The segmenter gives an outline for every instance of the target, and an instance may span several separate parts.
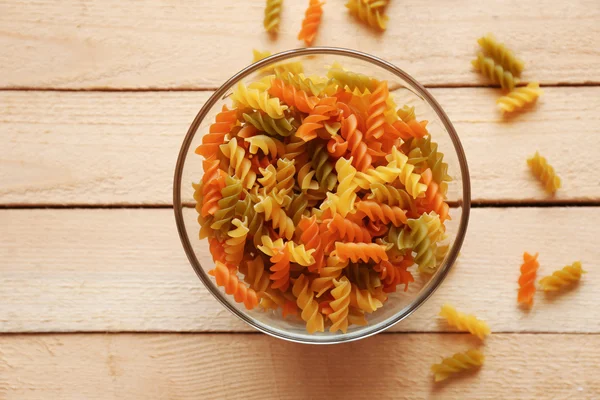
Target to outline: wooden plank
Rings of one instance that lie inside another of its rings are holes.
[[[0,396],[27,400],[46,399],[58,396],[62,399],[80,399],[83,393],[86,399],[162,399],[166,398],[189,399],[208,398],[231,399],[262,399],[266,398],[299,399],[319,398],[386,399],[412,398],[453,399],[475,398],[480,399],[514,398],[525,399],[554,398],[597,398],[600,394],[598,355],[600,335],[558,335],[500,334],[489,336],[482,350],[486,356],[485,364],[480,370],[467,373],[451,381],[435,385],[429,367],[441,357],[479,345],[474,339],[462,334],[386,334],[348,344],[320,347],[288,343],[263,335],[165,334],[76,335],[26,335],[0,336]]]
[[[34,92],[0,92],[0,121],[3,133],[0,137],[0,204],[10,205],[33,204],[171,204],[173,171],[179,148],[189,125],[199,109],[209,96],[209,92],[93,93]],[[534,110],[509,120],[503,119],[496,110],[494,102],[499,93],[492,89],[431,89],[432,93],[447,111],[461,138],[468,158],[472,180],[472,196],[475,201],[568,201],[577,200],[600,201],[600,184],[594,168],[581,168],[577,160],[594,160],[600,143],[597,127],[600,122],[600,88],[592,87],[566,88],[545,88],[545,94]],[[563,179],[563,187],[554,198],[548,197],[528,170],[525,159],[538,149],[548,158]],[[191,187],[187,186],[186,199],[191,202]]]
[[[93,209],[53,210],[0,210],[0,308],[0,332],[145,331],[252,331],[220,305],[208,292],[194,274],[183,252],[174,224],[172,210],[156,209]],[[600,208],[579,207],[575,208],[538,208],[474,209],[462,254],[446,280],[430,300],[413,315],[394,327],[394,331],[441,332],[450,329],[436,317],[441,305],[447,302],[487,320],[495,332],[600,332],[600,311],[596,303],[600,295],[600,278],[596,268],[600,253],[597,243]],[[516,306],[517,282],[523,251],[540,252],[540,276],[580,259],[588,272],[579,286],[559,296],[536,295],[534,308],[528,314]],[[203,253],[200,262],[210,265],[210,256]],[[190,209],[190,219],[195,211]]]
[[[68,3],[44,0],[17,3],[5,0],[0,2],[0,88],[215,88],[250,62],[250,51],[253,47],[281,50],[302,46],[296,39],[306,4],[302,1],[285,2],[280,34],[275,42],[262,29],[264,2],[257,1],[241,4],[235,0],[166,3],[159,0],[148,0],[141,4],[113,0],[75,1]],[[597,66],[600,60],[600,5],[594,0],[569,2],[543,1],[488,1],[484,5],[474,0],[461,0],[449,6],[444,2],[393,2],[389,8],[390,21],[388,31],[380,35],[355,22],[340,2],[326,4],[323,23],[315,44],[353,48],[364,50],[388,60],[406,71],[426,85],[480,85],[488,82],[473,72],[469,61],[475,56],[477,38],[489,31],[493,32],[527,62],[524,80],[538,79],[544,84],[569,83],[599,83],[600,77]]]

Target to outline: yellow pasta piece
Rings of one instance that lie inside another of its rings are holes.
[[[491,330],[486,322],[477,318],[473,315],[470,315],[459,312],[452,306],[448,304],[444,304],[439,315],[446,319],[450,325],[455,327],[461,331],[467,331],[483,340],[485,336],[490,334]]]
[[[543,92],[539,88],[539,82],[532,82],[527,85],[528,86],[516,88],[504,96],[500,97],[497,101],[498,108],[504,113],[508,113],[521,110],[528,104],[534,103]]]
[[[451,375],[459,372],[483,365],[485,358],[482,352],[476,349],[472,349],[462,353],[455,353],[452,357],[444,358],[440,363],[432,365],[431,370],[434,374],[434,378],[436,382],[442,381],[446,379]]]
[[[578,281],[581,279],[582,274],[587,273],[582,268],[582,263],[578,261],[570,265],[566,266],[560,270],[554,272],[552,275],[542,278],[539,282],[542,289],[547,292],[552,291],[557,291]]]
[[[561,180],[556,174],[553,167],[548,164],[547,160],[537,152],[532,157],[527,160],[527,162],[531,169],[533,174],[537,177],[544,186],[545,189],[548,193],[553,194],[561,187]]]

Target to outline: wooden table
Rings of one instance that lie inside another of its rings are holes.
[[[175,160],[182,138],[195,114],[216,87],[250,61],[252,48],[281,50],[300,46],[295,38],[306,1],[286,0],[280,37],[273,42],[261,31],[263,1],[215,0],[204,1],[40,0],[19,1],[0,0],[0,375],[0,399],[72,399],[355,398],[359,399],[410,398],[600,398],[600,245],[600,180],[598,170],[600,143],[600,5],[599,1],[391,1],[389,30],[380,36],[355,23],[346,13],[341,0],[329,0],[317,44],[356,48],[389,60],[428,86],[450,116],[463,142],[471,170],[474,206],[461,258],[441,288],[419,311],[387,333],[351,344],[323,347],[290,344],[252,331],[221,307],[200,283],[185,258],[174,224],[171,191]],[[476,48],[475,39],[489,31],[506,42],[527,62],[524,81],[539,80],[546,92],[534,110],[505,121],[494,107],[498,92],[469,67]],[[443,356],[476,344],[470,335],[454,333],[435,316],[445,301],[488,320],[494,333],[485,343],[486,364],[480,371],[440,385],[433,384],[429,366]],[[516,281],[523,251],[539,252],[543,274],[579,259],[589,272],[577,288],[555,297],[536,296],[535,307],[527,314],[516,306]],[[525,159],[537,149],[547,156],[563,179],[563,188],[550,199],[528,172]]]

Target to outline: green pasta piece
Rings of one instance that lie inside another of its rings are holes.
[[[308,206],[308,201],[305,193],[295,194],[292,200],[286,211],[287,215],[292,219],[295,226],[299,223],[303,215],[305,215],[305,211]]]
[[[231,221],[235,214],[235,210],[237,203],[239,200],[243,189],[241,181],[228,175],[226,181],[226,186],[221,190],[222,198],[218,202],[219,209],[214,213],[214,221],[211,225],[212,229],[221,231],[223,234],[229,231],[231,227]]]
[[[322,190],[333,190],[337,182],[337,175],[335,171],[334,164],[330,158],[325,145],[321,143],[310,147],[314,147],[311,152],[313,154],[312,163],[313,167],[316,171],[316,177]]]
[[[400,119],[405,123],[410,121],[416,119],[415,112],[415,108],[414,106],[410,107],[408,105],[404,105],[402,108],[397,110],[397,114]]]
[[[370,291],[368,292],[372,292],[379,287],[383,285],[380,279],[379,274],[367,265],[365,264],[360,264],[350,263],[348,267],[344,269],[344,273],[348,278],[352,282],[356,284],[360,289],[364,290],[365,289]]]
[[[239,200],[236,205],[235,210],[235,217],[242,219],[247,218],[248,224],[249,234],[253,236],[254,240],[253,241],[255,246],[262,244],[261,239],[262,234],[265,232],[263,214],[256,212],[254,206],[257,201],[250,193],[246,193],[246,196],[244,200]]]
[[[417,219],[409,219],[407,223],[410,228],[410,237],[413,242],[413,251],[416,252],[416,256],[414,260],[417,265],[420,272],[428,274],[435,272],[436,266],[436,258],[433,251],[434,249],[431,242],[427,225],[425,220],[421,217]]]
[[[272,136],[289,136],[296,131],[296,127],[291,123],[295,120],[292,118],[285,118],[275,119],[259,111],[255,111],[249,114],[244,112],[243,117],[246,122],[252,124],[255,128]]]
[[[371,92],[375,91],[379,82],[375,79],[363,74],[353,72],[344,70],[338,63],[334,63],[332,67],[328,70],[327,77],[342,87],[346,87],[351,91],[357,89],[363,93],[367,88]]]
[[[431,141],[431,137],[429,134],[427,137],[416,139],[412,139],[410,142],[410,149],[413,150],[417,148],[420,149],[422,156],[427,158],[427,163],[429,167],[432,170],[433,180],[439,184],[443,182],[451,181],[452,177],[447,174],[448,168],[447,163],[443,162],[443,153],[438,152],[438,144]]]

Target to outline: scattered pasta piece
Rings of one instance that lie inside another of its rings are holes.
[[[556,291],[560,290],[580,280],[582,275],[587,272],[582,269],[582,263],[578,261],[570,265],[566,266],[560,270],[554,272],[552,275],[542,278],[539,282],[542,289],[547,292]]]
[[[533,297],[536,291],[535,282],[537,271],[539,267],[539,263],[537,260],[538,254],[533,255],[533,256],[526,252],[523,254],[523,263],[520,268],[521,274],[518,281],[519,286],[518,297],[517,299],[518,303],[522,303],[530,307],[533,305]]]
[[[488,34],[478,39],[478,43],[481,47],[492,59],[506,70],[512,73],[513,76],[519,77],[524,69],[524,62],[515,57],[512,51],[507,48],[504,44],[497,42],[492,34]]]
[[[485,358],[482,352],[476,349],[472,349],[462,353],[455,353],[452,357],[444,358],[440,363],[431,365],[431,370],[434,374],[434,378],[435,382],[443,381],[453,374],[483,365]]]
[[[382,31],[387,28],[387,23],[388,17],[382,13],[380,7],[374,8],[369,4],[367,4],[361,0],[349,0],[346,6],[349,10],[351,14],[361,21],[374,28]]]
[[[322,3],[318,0],[309,0],[309,5],[305,13],[305,17],[302,23],[302,28],[298,35],[298,40],[304,40],[305,44],[309,46],[312,44],[316,36],[319,26],[321,22],[321,17],[323,13],[322,7],[324,3]]]
[[[266,5],[264,15],[264,20],[263,24],[266,31],[270,33],[277,33],[279,29],[280,19],[280,15],[281,13],[283,0],[266,0]]]
[[[493,83],[498,84],[504,89],[511,90],[519,83],[519,79],[513,76],[513,75],[510,71],[506,71],[501,65],[497,64],[491,57],[487,57],[481,52],[479,52],[476,59],[472,61],[473,67],[491,80]]]
[[[543,184],[545,189],[548,193],[553,194],[561,187],[561,180],[556,174],[553,167],[548,164],[547,160],[537,152],[532,157],[527,160],[527,163],[530,167],[535,177]]]
[[[461,331],[467,331],[483,340],[486,336],[490,334],[491,330],[486,322],[477,318],[473,315],[466,314],[459,312],[452,306],[448,304],[444,304],[439,315],[446,319],[450,325]]]
[[[539,89],[539,83],[535,82],[530,82],[527,86],[515,88],[507,94],[497,99],[498,108],[504,113],[509,113],[521,110],[528,104],[535,102],[539,96],[543,93],[541,89]]]

